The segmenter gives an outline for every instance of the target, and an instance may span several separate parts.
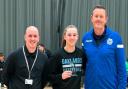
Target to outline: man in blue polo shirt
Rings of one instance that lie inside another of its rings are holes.
[[[87,57],[87,62],[85,76],[85,89],[126,89],[126,73],[125,60],[124,45],[122,44],[122,40],[119,34],[115,32],[113,32],[107,25],[106,27],[107,19],[108,19],[106,10],[103,6],[99,5],[94,8],[91,16],[91,20],[93,25],[93,29],[92,27],[89,32],[88,32],[84,35],[82,40],[82,44],[85,54]]]

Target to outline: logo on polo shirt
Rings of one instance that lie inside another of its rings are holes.
[[[110,45],[112,45],[113,41],[111,38],[108,38],[107,40],[107,44]]]

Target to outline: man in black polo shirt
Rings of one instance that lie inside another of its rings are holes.
[[[7,60],[5,63],[5,67],[3,73],[3,79],[5,84],[7,85],[8,89],[43,89],[47,81],[47,77],[49,73],[48,60],[46,56],[40,51],[38,50],[37,45],[39,41],[39,35],[38,28],[34,26],[31,26],[27,27],[24,37],[25,41],[25,45],[24,45],[18,49],[8,55]]]

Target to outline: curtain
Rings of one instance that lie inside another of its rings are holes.
[[[105,6],[107,10],[109,18],[108,21],[108,26],[109,26],[115,31],[119,32],[122,38],[125,45],[126,56],[128,56],[128,30],[127,32],[128,26],[128,0],[0,0],[0,12],[1,10],[0,19],[0,51],[4,52],[7,56],[10,52],[23,45],[24,45],[24,32],[27,26],[32,25],[36,26],[39,28],[40,36],[40,42],[46,45],[47,48],[54,52],[56,49],[60,48],[61,42],[61,38],[63,30],[67,25],[72,24],[76,25],[78,27],[79,35],[78,45],[80,48],[81,44],[81,39],[85,32],[87,32],[92,25],[90,19],[91,12],[94,6],[100,4]]]

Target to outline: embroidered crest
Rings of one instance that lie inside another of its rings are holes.
[[[112,45],[113,41],[111,38],[108,38],[107,40],[107,44],[110,45]]]

